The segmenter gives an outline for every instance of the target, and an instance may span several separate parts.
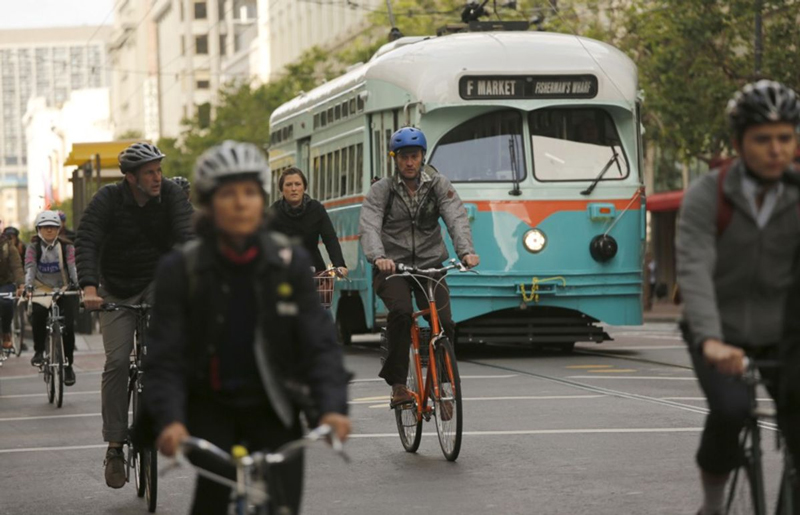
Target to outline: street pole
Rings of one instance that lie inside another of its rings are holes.
[[[754,57],[755,63],[755,77],[760,79],[762,71],[763,45],[763,33],[762,14],[763,0],[756,0],[755,10],[756,8],[755,17],[755,43],[754,41],[755,53]]]

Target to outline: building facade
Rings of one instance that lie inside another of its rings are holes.
[[[0,218],[7,225],[26,225],[28,221],[27,189],[28,171],[27,141],[23,121],[31,97],[42,97],[48,106],[60,106],[67,100],[72,91],[89,88],[103,88],[108,86],[108,69],[106,53],[106,44],[110,31],[109,27],[90,27],[5,30],[0,31],[0,93],[2,120],[0,132]]]

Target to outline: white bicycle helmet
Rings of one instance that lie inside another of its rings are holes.
[[[197,159],[194,171],[194,187],[201,197],[209,197],[223,181],[238,178],[257,178],[268,197],[271,185],[269,178],[270,170],[268,162],[262,151],[256,145],[251,143],[228,140],[207,150]]]
[[[47,210],[40,213],[36,216],[34,225],[37,228],[45,226],[46,227],[61,227],[61,222],[59,214],[55,211]]]

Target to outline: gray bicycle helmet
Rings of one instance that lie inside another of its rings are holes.
[[[181,187],[184,193],[188,194],[190,190],[191,186],[190,181],[185,177],[181,176],[177,176],[170,179]]]
[[[203,199],[210,196],[222,182],[232,179],[245,178],[254,178],[259,181],[267,196],[270,192],[270,185],[269,176],[270,170],[268,162],[261,150],[256,145],[251,143],[228,140],[207,150],[197,159],[194,171],[194,188]]]
[[[797,127],[800,123],[800,101],[795,91],[788,87],[778,82],[767,80],[761,80],[757,82],[745,85],[728,103],[727,114],[730,125],[737,136],[741,137],[749,126],[767,123],[782,122],[789,123]]]
[[[121,152],[118,157],[120,169],[123,173],[134,172],[139,169],[142,165],[155,161],[163,159],[166,157],[156,146],[145,142],[140,142],[133,144]]]
[[[40,212],[35,219],[34,226],[37,228],[44,226],[51,227],[61,227],[61,220],[57,212],[50,210]]]

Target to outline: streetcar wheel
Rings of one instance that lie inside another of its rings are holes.
[[[405,405],[395,408],[395,414],[398,431],[402,445],[406,451],[412,453],[417,451],[421,442],[422,430],[422,417],[418,415],[417,403],[414,402],[410,405]],[[413,351],[413,346],[409,354],[410,358],[409,369],[407,379],[407,386],[410,391],[415,393],[419,396],[419,382],[417,377]]]
[[[434,411],[437,433],[442,451],[448,461],[455,461],[459,454],[462,440],[463,422],[462,401],[460,379],[455,354],[451,344],[447,338],[440,338],[435,344],[436,348],[434,354],[437,379],[438,395],[432,392],[435,409]]]

